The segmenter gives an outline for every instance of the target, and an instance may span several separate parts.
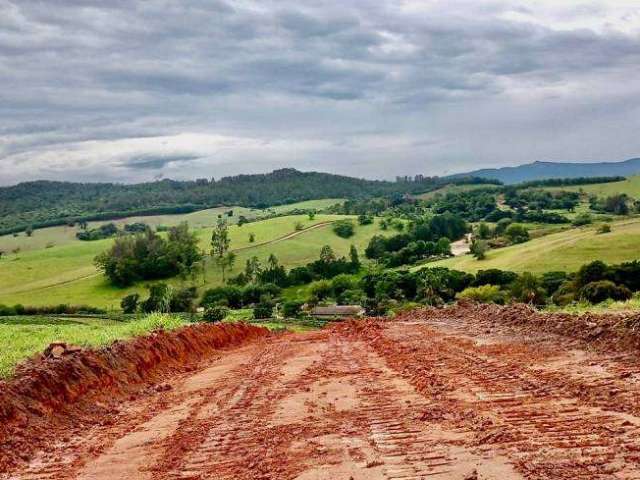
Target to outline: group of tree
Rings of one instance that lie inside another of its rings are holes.
[[[468,232],[468,226],[464,220],[458,216],[448,213],[431,217],[422,218],[410,224],[405,232],[387,237],[380,235],[376,235],[371,238],[365,252],[367,258],[376,260],[389,267],[394,267],[411,263],[436,256],[446,256],[451,254],[451,241],[459,240]]]
[[[229,279],[229,285],[244,286],[254,284],[273,284],[283,288],[295,285],[303,285],[319,279],[329,279],[341,274],[350,274],[357,273],[361,267],[358,250],[352,244],[348,257],[338,257],[329,244],[322,247],[318,259],[305,265],[288,270],[280,263],[274,254],[270,255],[265,265],[261,263],[258,257],[254,256],[246,260],[244,271]]]
[[[125,224],[122,230],[118,229],[117,225],[113,223],[107,223],[99,226],[99,227],[91,229],[84,228],[76,233],[76,238],[85,241],[91,241],[104,239],[114,237],[118,235],[122,235],[142,233],[149,229],[150,227],[144,223],[137,222],[130,224]],[[85,221],[83,225],[87,225]]]
[[[117,237],[110,248],[95,258],[95,264],[115,286],[126,287],[139,281],[166,278],[178,275],[186,277],[195,273],[202,259],[202,254],[198,247],[198,241],[194,233],[190,232],[187,223],[170,228],[165,238],[148,229],[142,233]]]

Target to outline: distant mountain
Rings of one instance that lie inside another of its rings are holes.
[[[596,177],[617,176],[628,176],[640,174],[640,158],[635,158],[624,161],[618,162],[578,163],[552,162],[536,162],[512,167],[508,167],[476,170],[471,172],[453,175],[448,178],[455,178],[471,176],[476,177],[495,179],[507,184],[513,184],[543,179],[556,178]]]

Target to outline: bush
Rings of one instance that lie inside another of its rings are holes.
[[[525,272],[512,284],[511,291],[512,296],[515,301],[537,305],[543,305],[546,301],[545,291],[544,291],[538,278],[529,272]]]
[[[328,298],[333,294],[333,286],[331,281],[325,280],[319,280],[310,285],[310,293],[313,298],[318,301]]]
[[[575,226],[582,226],[587,225],[592,223],[592,218],[590,214],[586,213],[582,213],[582,214],[577,215],[571,223]]]
[[[611,226],[608,224],[604,224],[600,226],[597,231],[598,234],[603,234],[610,233],[612,230]]]
[[[519,276],[514,272],[496,269],[479,270],[473,282],[473,286],[496,285],[503,287],[513,283]]]
[[[505,236],[510,239],[514,243],[523,243],[529,240],[530,236],[528,230],[523,225],[517,224],[511,224],[506,228],[505,232]]]
[[[287,301],[282,306],[282,313],[284,317],[290,318],[297,317],[300,313],[302,308],[303,302],[299,301]]]
[[[290,270],[288,276],[288,281],[290,285],[301,285],[309,283],[313,280],[313,272],[309,268],[305,266],[297,267]]]
[[[590,283],[605,280],[610,280],[611,272],[609,268],[604,262],[597,260],[584,265],[577,271],[575,278],[576,287],[579,289]]]
[[[566,272],[560,271],[553,271],[549,272],[542,273],[541,281],[542,287],[546,290],[548,295],[552,295],[566,282],[568,277]]]
[[[203,316],[203,321],[207,322],[212,323],[220,322],[226,318],[229,312],[229,309],[223,306],[213,306],[205,309]]]
[[[358,216],[358,223],[361,225],[367,225],[372,224],[374,220],[373,216],[365,214],[362,214]]]
[[[504,295],[499,286],[495,285],[483,285],[476,287],[468,287],[457,295],[457,299],[466,299],[484,303],[491,303],[504,304]]]
[[[16,315],[15,307],[11,307],[6,305],[0,304],[0,316],[11,316]]]
[[[197,288],[194,286],[190,287],[187,287],[174,292],[173,293],[170,302],[170,308],[171,312],[192,312],[195,310],[194,306],[194,302],[197,297]]]
[[[168,285],[163,283],[159,283],[147,287],[149,290],[149,298],[142,303],[141,307],[143,312],[148,313],[152,313],[156,312],[161,313],[167,313],[171,311],[170,306],[172,294],[172,288]]]
[[[263,284],[251,284],[246,286],[243,291],[243,301],[244,305],[256,304],[262,301],[262,298],[266,296],[273,298],[278,296],[282,289],[276,285],[268,283]]]
[[[137,311],[140,295],[136,293],[133,293],[122,298],[120,305],[124,313],[127,314],[135,313]]]
[[[632,295],[631,291],[625,286],[619,286],[608,280],[603,280],[589,283],[580,290],[580,298],[594,304],[602,302],[608,299],[619,301],[622,301],[630,299]]]
[[[254,318],[257,319],[263,319],[272,318],[273,314],[274,305],[270,302],[259,302],[253,310]]]
[[[488,245],[487,241],[483,240],[474,240],[470,248],[470,251],[474,257],[478,260],[482,260],[486,259],[486,253],[488,250]]]
[[[220,286],[205,291],[199,305],[205,308],[212,307],[218,305],[225,305],[234,308],[241,308],[243,303],[243,290],[236,286]]]
[[[335,234],[342,238],[348,238],[354,235],[355,231],[354,225],[351,220],[342,220],[336,221],[333,225],[333,230]]]

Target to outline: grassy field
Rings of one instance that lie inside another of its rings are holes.
[[[640,176],[632,176],[623,181],[617,182],[561,187],[546,187],[550,190],[581,191],[587,194],[594,194],[598,196],[603,197],[624,193],[635,199],[640,199]]]
[[[466,255],[428,264],[428,266],[443,266],[471,272],[475,272],[482,269],[495,268],[519,272],[528,271],[538,273],[555,270],[574,271],[584,264],[594,260],[600,260],[610,263],[619,263],[625,261],[640,259],[640,218],[630,218],[612,223],[613,232],[606,234],[596,234],[597,225],[573,229],[544,236],[519,245],[489,251],[485,260],[479,261],[470,255]]]
[[[185,321],[175,316],[153,314],[140,319],[126,322],[103,320],[74,319],[50,317],[0,317],[0,342],[2,346],[0,353],[0,378],[10,375],[17,363],[43,350],[52,342],[61,341],[85,347],[107,345],[118,339],[124,339],[142,335],[158,328],[172,329],[184,325]]]
[[[322,199],[294,203],[263,210],[240,207],[222,207],[203,210],[186,214],[157,215],[149,216],[133,216],[115,220],[91,222],[88,223],[88,228],[94,228],[107,223],[114,223],[121,228],[126,224],[141,222],[153,227],[162,226],[174,226],[186,221],[192,229],[210,228],[215,224],[220,214],[231,224],[236,224],[240,216],[250,219],[254,219],[276,214],[284,214],[293,210],[312,209],[320,211],[336,204],[344,202],[344,199]],[[16,236],[10,235],[0,236],[0,249],[9,255],[14,249],[19,248],[21,252],[25,252],[72,244],[83,243],[76,239],[76,233],[80,230],[79,226],[59,226],[35,230],[31,238],[23,233]],[[234,212],[231,217],[224,214],[229,211]]]
[[[112,287],[93,265],[93,258],[109,247],[113,240],[109,239],[91,242],[76,242],[71,244],[10,255],[0,260],[0,303],[13,305],[20,302],[25,305],[86,304],[117,310],[121,297],[133,292],[145,293],[144,283],[124,289]],[[318,215],[311,222],[306,215],[296,215],[269,219],[240,226],[230,226],[231,248],[237,252],[236,266],[231,273],[236,274],[242,270],[247,259],[255,255],[264,263],[272,252],[288,267],[302,265],[318,258],[321,247],[327,244],[332,245],[337,255],[347,255],[351,244],[356,245],[362,255],[369,240],[375,233],[382,233],[378,224],[356,227],[356,234],[350,239],[342,239],[333,233],[330,223],[345,216],[329,215]],[[176,279],[168,281],[176,286],[194,283],[203,288],[221,284],[221,273],[208,261],[204,276],[200,275],[197,279],[184,281]],[[202,248],[208,251],[212,228],[201,228],[196,230]],[[304,231],[297,232],[295,227],[298,222],[303,223]],[[249,233],[255,233],[255,243],[249,243]]]

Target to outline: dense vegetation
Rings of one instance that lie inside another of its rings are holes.
[[[96,257],[95,262],[97,267],[102,270],[112,283],[120,287],[128,286],[138,281],[165,278],[177,275],[186,276],[193,273],[202,256],[198,247],[198,241],[195,235],[188,230],[188,224],[184,223],[176,227],[170,228],[166,239],[149,229],[133,236],[121,236],[117,238],[111,248]]]

